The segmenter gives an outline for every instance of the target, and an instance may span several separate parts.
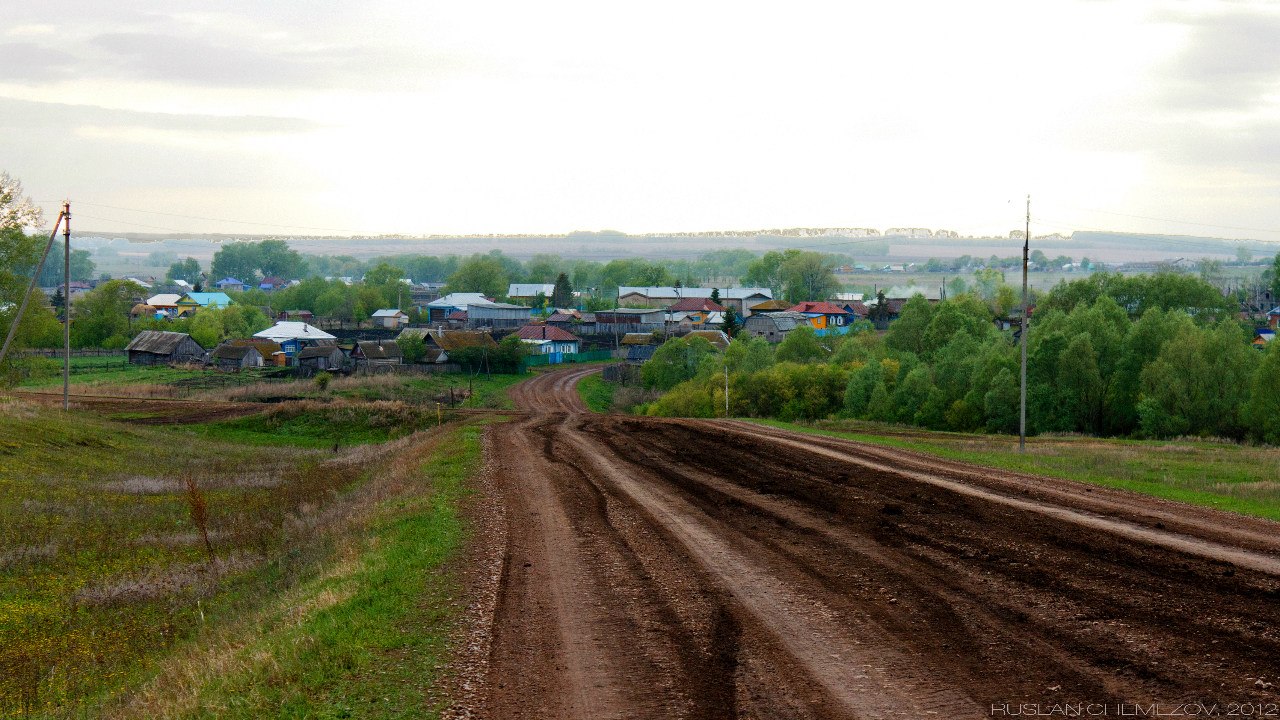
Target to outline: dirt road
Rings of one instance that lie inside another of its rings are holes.
[[[1068,706],[1111,717],[1153,709],[1225,717],[1249,702],[1253,717],[1280,716],[1280,525],[1103,489],[982,469],[882,447],[789,433],[741,422],[668,420],[586,414],[573,386],[587,368],[544,374],[512,393],[529,415],[489,430],[490,487],[501,504],[490,605],[478,614],[492,621],[471,651],[483,657],[455,714],[487,718],[972,718],[1022,716]]]

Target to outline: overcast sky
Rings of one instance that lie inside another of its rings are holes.
[[[226,2],[43,0],[10,7],[0,30],[0,164],[51,210],[64,197],[75,202],[78,227],[113,231],[392,233],[560,232],[609,228],[632,232],[789,227],[923,227],[1003,234],[1022,225],[1024,197],[1032,194],[1034,232],[1108,229],[1280,240],[1280,11],[1276,3],[1037,0],[1008,2],[487,2],[232,0]]]

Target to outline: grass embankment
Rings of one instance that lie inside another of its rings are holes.
[[[924,431],[857,421],[833,420],[804,425],[759,420],[755,421],[766,425],[919,451],[942,457],[996,468],[1068,479],[1280,521],[1280,449],[1200,440],[1150,441],[1051,436],[1028,438],[1026,454],[1019,454],[1014,437]]]
[[[475,428],[428,433],[336,453],[292,447],[268,447],[63,413],[10,401],[0,406],[0,716],[98,716],[117,702],[116,697],[184,654],[201,656],[186,671],[233,662],[239,655],[208,641],[226,628],[242,627],[235,648],[272,637],[258,632],[283,617],[281,628],[313,627],[319,645],[335,637],[355,659],[334,660],[346,668],[367,667],[377,648],[439,642],[439,634],[379,635],[391,610],[370,594],[375,587],[395,604],[422,613],[412,622],[431,625],[440,606],[421,563],[435,563],[456,545],[454,505],[460,481],[479,455]],[[256,645],[255,658],[271,658],[271,696],[258,696],[257,705],[288,716],[297,700],[284,690],[296,683],[319,702],[329,697],[315,689],[334,682],[336,697],[362,684],[392,678],[404,666],[423,678],[417,659],[427,651],[414,645],[413,657],[362,680],[330,671],[295,635],[279,647]],[[178,696],[221,698],[211,678],[197,685],[167,682],[143,697],[149,705],[131,714],[149,717],[185,706]],[[295,427],[322,428],[338,418],[293,416]],[[401,567],[414,574],[417,601],[407,602]],[[374,612],[376,629],[343,612]],[[275,658],[278,649],[295,646],[299,659]],[[197,522],[196,497],[208,519]],[[231,699],[214,715],[233,713]],[[350,595],[361,607],[344,605]]]
[[[607,381],[599,374],[591,374],[578,380],[577,389],[584,402],[592,412],[601,413],[608,413],[613,407],[614,396],[617,385]]]
[[[151,686],[122,708],[121,716],[236,717],[359,717],[366,718],[433,717],[438,714],[430,689],[445,658],[458,590],[455,579],[441,568],[458,553],[465,535],[458,504],[468,495],[467,481],[478,469],[481,461],[480,424],[450,427],[414,448],[402,448],[404,455],[352,505],[352,517],[330,535],[335,561],[253,615],[215,631],[169,661]],[[425,460],[415,451],[431,450]]]

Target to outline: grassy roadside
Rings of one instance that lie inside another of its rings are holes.
[[[604,380],[601,374],[591,374],[580,379],[577,384],[577,390],[584,403],[592,412],[601,413],[607,413],[612,409],[615,392],[617,385]]]
[[[765,420],[752,420],[764,425],[918,451],[941,457],[996,468],[1067,479],[1280,521],[1280,449],[1254,447],[1220,442],[1181,440],[1174,442],[1103,439],[1084,437],[1029,437],[1026,454],[1018,454],[1016,437],[920,431],[897,428],[858,421],[821,421],[809,426]]]
[[[480,459],[480,424],[435,426],[435,411],[399,403],[295,403],[271,407],[282,432],[260,433],[251,444],[233,432],[200,436],[180,427],[140,426],[0,399],[0,717],[237,717],[421,716],[423,691],[431,682],[452,613],[453,581],[439,568],[459,546],[461,527],[456,508]],[[328,445],[335,425],[357,425],[368,437],[347,437],[341,452],[306,449],[308,434],[319,433]],[[208,520],[196,521],[186,480],[196,481]],[[389,697],[344,711],[344,701]],[[212,549],[201,538],[206,525]]]
[[[480,467],[482,425],[472,424],[447,429],[429,443],[429,455],[402,462],[392,471],[397,485],[357,514],[357,518],[332,539],[336,563],[252,616],[214,632],[171,660],[149,688],[113,715],[119,717],[258,718],[262,717],[373,718],[435,717],[439,709],[430,706],[429,688],[438,677],[455,611],[456,582],[442,567],[460,551],[464,532],[458,505],[468,495],[467,481]]]

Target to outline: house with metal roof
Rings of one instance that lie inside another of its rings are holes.
[[[493,302],[481,293],[452,293],[431,301],[426,304],[429,319],[432,323],[445,320],[449,314],[459,311],[466,312],[470,305],[479,302]]]
[[[205,350],[186,333],[148,330],[138,333],[125,349],[130,363],[142,365],[154,365],[184,363],[203,363],[205,358]]]
[[[529,345],[535,354],[544,354],[553,356],[552,362],[560,362],[560,355],[580,353],[581,339],[572,333],[557,327],[549,325],[537,325],[531,324],[520,327],[515,334],[525,343]]]
[[[214,283],[215,287],[224,292],[234,291],[239,292],[243,291],[245,287],[244,283],[237,279],[232,277],[227,277]]]
[[[485,302],[474,302],[469,304],[466,310],[466,327],[471,328],[514,328],[528,323],[531,317],[532,309],[525,306],[507,303]]]
[[[714,289],[709,288],[630,286],[619,286],[618,305],[653,307],[668,307],[687,298],[709,299]],[[753,307],[772,298],[772,291],[768,288],[719,288],[720,305],[732,306],[741,318],[750,315]]]
[[[401,310],[397,309],[378,309],[371,316],[375,323],[385,328],[399,328],[408,325],[409,321],[409,316]]]
[[[538,283],[513,283],[509,285],[507,296],[512,301],[532,304],[540,293],[545,298],[550,299],[554,293],[554,284]]]
[[[230,298],[225,292],[202,293],[186,293],[175,303],[179,314],[190,314],[200,309],[209,308],[221,309],[227,307],[232,303]]]
[[[829,302],[806,301],[797,304],[789,308],[789,312],[795,312],[806,316],[819,335],[836,334],[844,334],[848,332],[849,326],[855,318],[844,308]]]

